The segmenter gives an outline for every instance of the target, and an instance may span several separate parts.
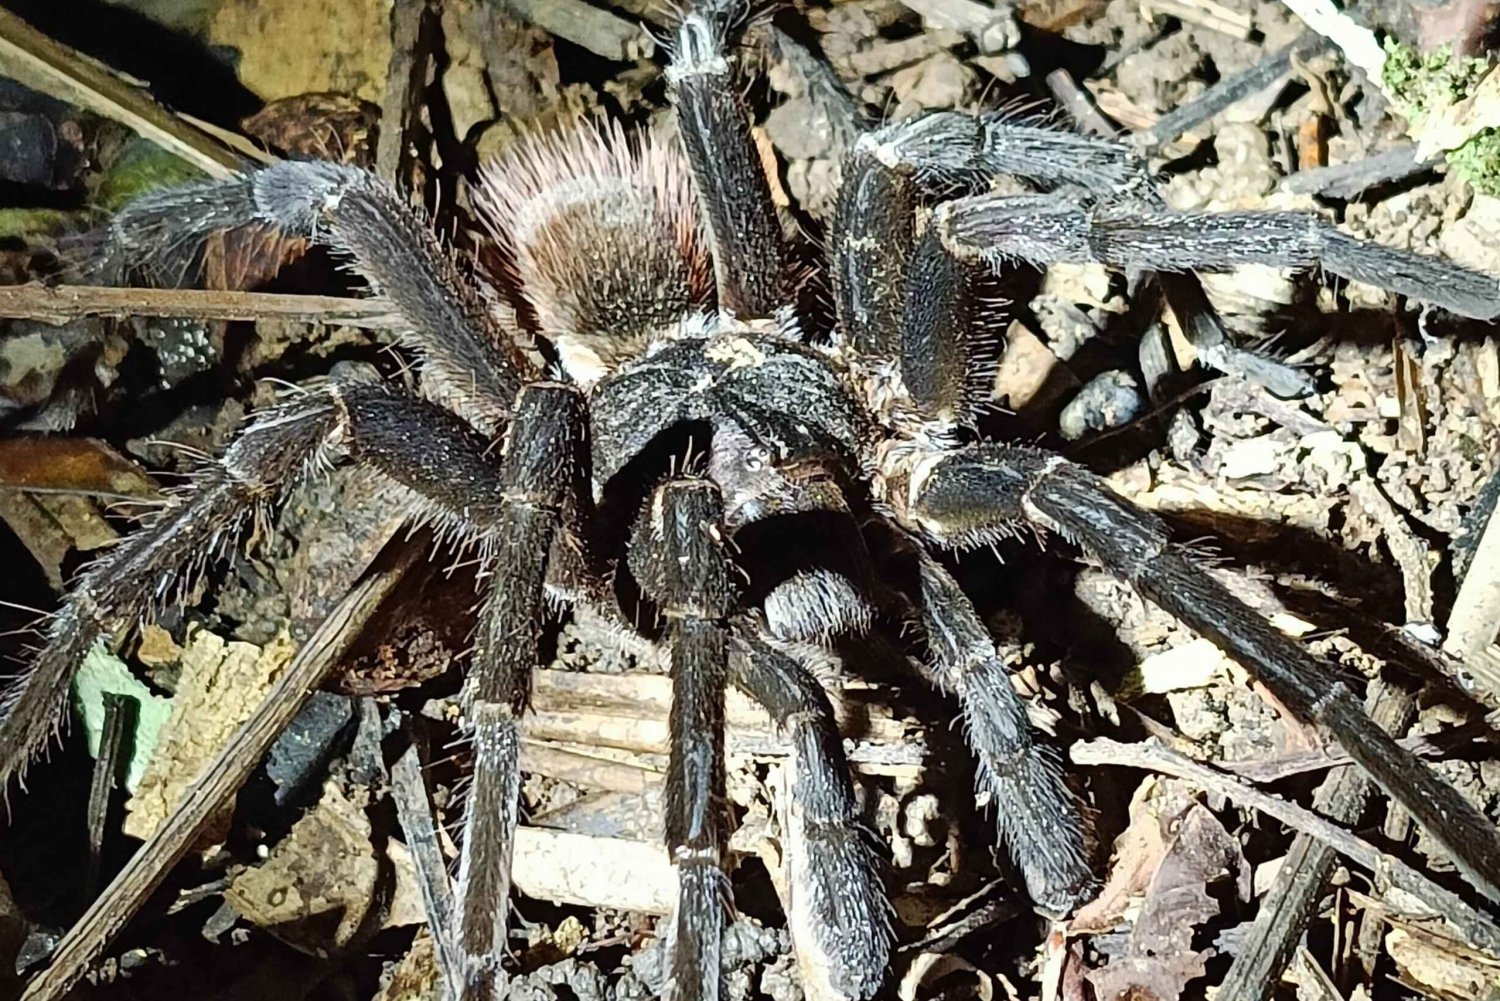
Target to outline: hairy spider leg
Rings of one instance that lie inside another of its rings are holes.
[[[581,455],[586,426],[583,396],[574,386],[537,381],[521,388],[499,450],[460,419],[437,405],[381,390],[368,389],[348,404],[354,431],[354,455],[419,493],[435,518],[478,540],[487,554],[488,581],[479,614],[475,646],[462,697],[464,729],[474,748],[473,777],[466,806],[457,887],[456,927],[448,930],[461,959],[462,1001],[489,1001],[500,994],[507,941],[511,863],[519,803],[519,718],[525,709],[545,616],[543,586],[548,559],[568,501],[580,493]]]
[[[163,599],[182,564],[205,559],[243,520],[330,452],[347,452],[412,488],[427,502],[430,515],[504,552],[488,597],[468,703],[480,760],[472,830],[465,843],[459,934],[468,954],[469,989],[487,997],[504,941],[510,840],[516,809],[514,713],[523,700],[536,645],[513,642],[534,635],[540,613],[540,571],[557,521],[557,483],[571,477],[585,422],[577,390],[545,383],[520,391],[535,372],[484,286],[446,252],[424,220],[387,185],[360,168],[296,162],[144,196],[117,214],[109,229],[101,269],[159,272],[171,260],[196,259],[203,240],[219,229],[259,225],[318,240],[343,256],[409,325],[408,338],[423,358],[424,388],[454,410],[377,387],[340,384],[292,400],[259,416],[236,438],[221,463],[208,467],[182,501],[92,565],[52,620],[47,642],[28,674],[7,694],[0,726],[0,776],[9,778],[56,729],[69,679],[85,651],[104,632],[137,619]],[[503,432],[514,404],[526,417],[525,426],[506,437],[501,462],[492,457],[489,435]]]
[[[590,399],[596,485],[611,480],[655,438],[682,421],[702,421],[713,425],[708,474],[721,487],[727,530],[739,532],[764,518],[824,510],[845,511],[834,484],[820,477],[795,485],[778,471],[765,443],[789,442],[792,454],[828,454],[836,438],[852,450],[855,414],[841,382],[816,353],[783,334],[725,334],[718,337],[681,339],[636,361],[600,382]],[[858,838],[835,825],[841,816],[854,823],[844,799],[831,792],[811,808],[816,821],[784,823],[789,894],[788,917],[798,955],[808,978],[827,980],[838,997],[863,998],[885,977],[891,933],[887,920],[864,921],[862,915],[882,915],[884,892],[873,866],[854,858]],[[869,612],[858,605],[855,588],[836,575],[815,570],[778,583],[764,599],[765,620],[740,604],[735,620],[743,630],[771,630],[771,643],[816,644],[826,652],[834,634],[869,629]],[[849,777],[836,775],[842,756],[810,755],[793,763],[797,796],[847,787]],[[852,876],[834,894],[818,880],[834,870]],[[799,732],[822,715],[810,701],[802,709],[814,716],[796,723]],[[748,693],[755,699],[771,698],[779,689],[760,686]],[[736,643],[731,655],[732,666],[744,644]],[[782,646],[777,655],[796,657]],[[797,798],[794,809],[810,809]]]
[[[379,386],[335,381],[317,391],[303,394],[259,414],[235,438],[221,460],[205,467],[188,490],[148,525],[127,536],[84,572],[48,625],[47,640],[26,674],[8,691],[0,721],[0,775],[9,780],[60,726],[70,676],[93,643],[114,629],[136,621],[171,599],[174,584],[186,568],[199,567],[228,544],[242,524],[279,497],[292,482],[343,454],[372,465],[415,491],[427,504],[432,516],[470,531],[485,524],[497,500],[496,469],[487,440],[454,415],[432,403]],[[420,444],[412,435],[420,428]]]
[[[184,568],[200,564],[222,549],[252,515],[279,496],[284,485],[323,461],[324,453],[348,432],[336,387],[326,391],[300,396],[260,414],[230,445],[221,462],[204,467],[187,493],[173,499],[149,525],[126,536],[83,572],[47,623],[44,644],[20,675],[12,680],[0,705],[0,785],[21,773],[67,720],[67,694],[74,673],[91,647],[122,624],[133,622],[171,599],[174,582]]]
[[[946,254],[928,229],[918,236],[915,222],[921,183],[913,150],[896,156],[875,135],[863,137],[847,159],[836,214],[837,237],[832,262],[840,334],[857,355],[876,363],[883,358],[898,358],[901,388],[920,422],[943,433],[967,418],[972,393],[971,370],[980,345],[965,324],[976,318],[970,287],[978,272],[974,264]],[[979,775],[996,799],[1000,838],[1023,875],[1032,901],[1049,913],[1066,913],[1091,894],[1094,881],[1083,846],[1083,827],[1080,806],[1065,785],[1057,752],[1032,739],[1024,710],[967,598],[935,564],[925,563],[921,577],[922,611],[941,680],[956,690],[965,711],[967,737],[981,764]],[[951,151],[945,140],[936,146]]]
[[[584,402],[576,387],[539,381],[521,389],[501,452],[499,474],[488,481],[497,485],[499,503],[483,528],[483,539],[493,553],[488,590],[481,607],[473,659],[463,693],[463,705],[476,759],[466,814],[458,884],[457,939],[463,963],[464,1001],[489,1001],[502,995],[502,961],[506,954],[512,855],[520,796],[520,716],[525,710],[544,617],[543,593],[549,552],[561,525],[563,508],[578,486],[577,479],[585,427]],[[440,474],[445,481],[456,472],[449,467]]]
[[[948,451],[919,442],[893,452],[885,492],[899,519],[939,545],[968,548],[997,540],[1023,522],[1061,531],[1143,594],[1210,638],[1242,663],[1303,719],[1326,724],[1358,763],[1448,849],[1489,896],[1500,895],[1500,831],[1415,756],[1402,749],[1365,715],[1360,702],[1341,684],[1327,681],[1328,670],[1169,546],[1165,524],[1120,499],[1092,474],[1046,452],[999,444],[970,445]],[[999,265],[1014,258],[1039,264],[1096,260],[1116,267],[1193,267],[1272,258],[1268,263],[1321,263],[1335,272],[1375,267],[1405,276],[1395,283],[1387,273],[1382,281],[1466,315],[1483,316],[1496,310],[1496,280],[1442,260],[1366,244],[1345,236],[1314,217],[1289,213],[1180,214],[1080,206],[1059,194],[1012,196],[980,195],[937,205],[922,239],[959,260]],[[953,280],[923,286],[926,313],[962,315],[971,270],[955,266],[947,273]],[[951,145],[937,145],[936,164],[951,171],[962,166]],[[1185,224],[1185,232],[1159,223],[1169,216]],[[902,350],[903,377],[912,353]]]
[[[658,485],[633,527],[627,556],[632,574],[666,621],[671,654],[672,701],[669,713],[669,747],[664,826],[666,844],[679,881],[677,906],[670,920],[670,997],[687,1001],[715,1001],[719,995],[721,972],[720,954],[728,889],[723,867],[724,755],[724,694],[727,676],[729,633],[727,620],[737,600],[723,526],[723,504],[718,488],[709,480],[678,477]]]
[[[499,431],[518,390],[534,368],[517,343],[514,324],[502,323],[495,298],[437,239],[426,220],[390,186],[362,168],[323,162],[286,161],[231,178],[207,181],[154,192],[133,201],[111,220],[103,259],[119,279],[131,272],[161,273],[163,261],[203,242],[215,231],[261,225],[316,241],[347,258],[350,267],[406,322],[408,341],[422,357],[426,391],[489,434]]]
[[[682,141],[690,162],[695,188],[709,228],[721,310],[741,320],[767,318],[785,305],[785,252],[780,224],[760,156],[750,131],[748,116],[737,90],[727,51],[728,37],[740,5],[700,0],[679,24],[667,73]]]
[[[781,833],[787,888],[787,919],[800,971],[815,982],[811,997],[862,999],[872,997],[884,981],[890,950],[890,906],[885,897],[869,840],[860,825],[847,761],[829,699],[810,669],[798,658],[796,646],[768,637],[764,620],[745,614],[733,624],[729,680],[763,707],[792,746],[784,772],[786,787]]]
[[[1007,121],[1002,117],[952,115],[950,120],[967,118],[983,131],[983,172],[989,176],[1004,174],[1021,177],[1048,188],[1063,184],[1075,187],[1095,201],[1132,200],[1158,210],[1167,206],[1145,162],[1124,145],[1107,137],[1090,137]],[[1259,382],[1275,394],[1291,398],[1308,396],[1315,388],[1309,376],[1292,367],[1258,353],[1235,346],[1217,310],[1211,304],[1195,272],[1145,271],[1145,279],[1156,283],[1203,366]],[[958,122],[957,128],[975,128]]]
[[[1318,268],[1341,277],[1365,282],[1473,319],[1492,320],[1500,316],[1500,279],[1435,257],[1392,248],[1348,236],[1316,215],[1292,212],[1180,212],[1121,204],[1081,206],[1061,193],[1030,196],[981,195],[945,203],[934,210],[932,226],[954,256],[982,258],[996,267],[1017,259],[1039,266],[1054,263],[1096,263],[1115,268],[1143,267],[1159,271],[1217,270],[1245,264],[1260,264],[1297,269]]]
[[[1500,900],[1500,830],[1414,754],[1400,746],[1365,714],[1360,699],[1329,668],[1243,603],[1171,542],[1168,526],[1158,518],[1121,499],[1093,474],[1056,456],[1025,447],[988,443],[967,446],[923,463],[906,486],[909,517],[936,543],[967,548],[997,538],[1022,520],[1072,539],[1104,567],[1238,660],[1301,720],[1326,726],[1353,760],[1437,839],[1478,889],[1493,900]]]
[[[858,355],[874,359],[896,359],[902,347],[901,329],[907,283],[916,241],[920,187],[913,165],[892,161],[868,135],[860,139],[844,160],[842,180],[836,200],[833,223],[834,240],[830,250],[831,279],[839,337]]]
[[[1121,144],[1044,127],[1020,124],[1000,116],[941,112],[883,128],[861,138],[850,162],[880,161],[909,178],[903,197],[912,198],[915,190],[959,181],[970,185],[1001,174],[1021,177],[1045,187],[1065,186],[1038,201],[1022,198],[1012,211],[1010,196],[990,195],[961,200],[942,212],[999,216],[1004,238],[988,242],[991,264],[1013,257],[1038,265],[1060,261],[1091,262],[1146,271],[1154,277],[1204,364],[1260,381],[1279,395],[1304,396],[1312,388],[1305,377],[1286,366],[1233,346],[1194,272],[1254,263],[1323,270],[1394,291],[1471,318],[1494,319],[1500,312],[1500,288],[1495,279],[1440,259],[1350,238],[1316,215],[1300,213],[1180,213],[1169,211],[1145,164]],[[914,237],[874,218],[863,223],[858,213],[877,209],[878,191],[850,205],[847,225],[879,228],[875,236],[896,236],[897,263],[915,247]],[[869,238],[863,251],[870,267],[880,267],[881,240]],[[949,225],[940,214],[934,223]]]
[[[967,740],[977,760],[979,786],[993,795],[1001,842],[1008,847],[1025,877],[1029,894],[1040,911],[1061,919],[1099,889],[1083,845],[1083,828],[1076,798],[1064,783],[1061,758],[1055,747],[1035,740],[1026,712],[989,632],[961,587],[939,562],[923,551],[919,558],[921,614],[939,681],[957,694],[962,707]]]
[[[434,404],[383,391],[368,391],[348,406],[355,427],[355,455],[420,493],[434,518],[479,541],[488,556],[488,582],[480,610],[473,656],[463,692],[464,730],[474,749],[474,771],[465,813],[457,891],[456,927],[449,930],[462,962],[463,1001],[489,1001],[502,991],[501,965],[506,954],[511,862],[519,800],[519,718],[525,709],[544,616],[543,585],[548,556],[569,500],[578,493],[585,423],[583,397],[574,386],[536,381],[521,388],[499,451],[460,419]]]

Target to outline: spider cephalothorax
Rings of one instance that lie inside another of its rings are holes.
[[[682,144],[628,138],[617,126],[528,141],[482,174],[477,203],[512,263],[496,294],[455,262],[396,193],[358,168],[300,162],[148,196],[123,211],[111,227],[112,258],[147,263],[217,229],[258,223],[321,240],[342,254],[402,319],[423,362],[425,400],[383,386],[337,382],[289,401],[249,425],[191,493],[88,570],[72,591],[30,673],[9,695],[0,729],[0,776],[16,773],[56,728],[70,671],[98,636],[140,619],[180,567],[329,451],[369,464],[416,492],[434,514],[484,542],[490,568],[463,705],[476,768],[463,845],[455,942],[464,996],[492,997],[502,977],[510,847],[517,819],[519,729],[550,581],[574,601],[614,602],[611,588],[560,580],[559,552],[587,552],[567,572],[625,579],[658,617],[675,684],[664,833],[681,885],[670,932],[676,994],[694,1001],[717,996],[722,902],[723,687],[732,682],[766,707],[790,737],[790,809],[782,820],[790,928],[803,970],[825,996],[868,998],[885,977],[891,935],[877,869],[859,829],[841,744],[811,664],[853,644],[896,646],[879,624],[898,616],[919,627],[924,674],[956,693],[981,780],[998,801],[1001,834],[1040,909],[1065,913],[1092,890],[1077,803],[1064,785],[1056,751],[1034,740],[993,638],[936,551],[985,545],[1025,524],[1062,535],[1243,662],[1293,713],[1331,728],[1355,761],[1438,837],[1484,894],[1500,899],[1500,837],[1490,823],[1366,718],[1355,695],[1172,545],[1166,525],[1117,497],[1088,472],[1048,452],[982,439],[970,422],[994,351],[989,274],[1014,262],[1087,261],[1176,272],[1255,261],[1324,268],[1482,319],[1500,313],[1497,280],[1441,261],[1356,242],[1315,218],[1282,213],[1176,214],[1165,211],[1146,174],[1119,146],[995,118],[945,113],[885,127],[861,138],[845,162],[842,191],[827,239],[833,323],[794,309],[784,237],[729,69],[726,3],[705,3],[682,19],[669,74]],[[805,516],[846,524],[848,545],[770,554],[749,530]],[[680,428],[696,428],[704,473],[691,477],[649,457]],[[1161,291],[1175,311],[1209,308],[1188,276],[1161,274]],[[984,193],[980,181],[1002,172],[1032,180],[1042,192],[1016,197]],[[879,579],[889,560],[875,545],[899,551],[902,580]],[[534,336],[556,367],[544,372],[528,347]]]

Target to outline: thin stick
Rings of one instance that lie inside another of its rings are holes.
[[[0,74],[18,79],[29,87],[121,123],[215,178],[227,178],[245,169],[248,161],[162,107],[140,88],[127,83],[91,59],[50,39],[10,12],[0,8]]]
[[[1246,1001],[1268,1001],[1302,938],[1302,931],[1317,908],[1337,856],[1332,848],[1307,834],[1298,834],[1259,908],[1248,935],[1239,943],[1233,962],[1219,991],[1223,997]],[[1343,768],[1329,775],[1314,794],[1314,805],[1320,812],[1341,823],[1355,824],[1364,810],[1373,783],[1356,768]],[[1372,684],[1367,704],[1372,719],[1394,734],[1405,730],[1416,713],[1413,700],[1402,690],[1378,680]]]
[[[1009,50],[1016,40],[1014,22],[1008,8],[997,9],[971,0],[901,0],[902,4],[921,16],[926,24],[935,28],[955,31],[972,39],[983,54],[997,54]]]
[[[1413,175],[1441,166],[1445,160],[1441,155],[1425,159],[1418,158],[1416,144],[1409,143],[1348,163],[1335,164],[1296,172],[1280,181],[1281,190],[1296,194],[1310,194],[1339,199],[1350,199],[1375,186],[1402,180]]]
[[[1369,80],[1378,87],[1382,85],[1382,72],[1386,58],[1385,52],[1373,31],[1357,22],[1330,0],[1282,0],[1283,4],[1312,30],[1330,41],[1341,50],[1347,63],[1364,71]]]
[[[50,966],[28,985],[21,1001],[61,1001],[191,847],[203,827],[239,789],[330,668],[336,664],[407,569],[424,553],[424,545],[403,541],[388,544],[372,570],[340,602],[286,667],[283,675],[256,710],[183,795],[176,809],[134,856],[59,943]]]
[[[129,288],[72,285],[54,286],[30,283],[24,285],[0,287],[0,317],[29,319],[56,325],[87,316],[140,316],[249,321],[271,319],[382,330],[402,329],[402,322],[387,305],[378,300],[312,295],[299,295],[218,290]]]
[[[1430,549],[1425,541],[1414,532],[1373,478],[1361,475],[1348,486],[1349,494],[1383,531],[1387,546],[1400,569],[1404,584],[1406,625],[1430,624],[1433,619],[1432,563],[1429,559]]]
[[[1105,138],[1110,138],[1119,135],[1120,129],[1100,111],[1091,94],[1077,83],[1067,69],[1060,67],[1047,74],[1046,83],[1055,100],[1074,121],[1086,132]]]
[[[1386,881],[1422,900],[1449,923],[1472,946],[1500,954],[1500,926],[1458,897],[1401,861],[1382,852],[1333,823],[1300,806],[1259,791],[1240,780],[1192,760],[1154,741],[1128,745],[1104,737],[1072,745],[1070,755],[1075,764],[1135,767],[1180,778],[1277,819],[1289,828],[1313,837],[1374,874],[1377,882]]]
[[[135,716],[136,702],[132,699],[118,693],[106,692],[103,696],[104,715],[98,753],[93,771],[87,813],[89,848],[88,868],[84,884],[86,893],[91,896],[96,892],[110,795],[119,771],[120,755],[127,727]]]
[[[1474,683],[1488,695],[1486,703],[1492,706],[1500,696],[1500,655],[1495,648],[1496,630],[1500,620],[1500,514],[1492,513],[1487,522],[1456,598],[1447,624],[1448,636],[1442,647],[1443,651],[1460,660]]]
[[[1296,40],[1247,69],[1211,85],[1197,97],[1164,115],[1150,127],[1136,131],[1130,139],[1142,152],[1152,151],[1172,142],[1188,131],[1212,118],[1232,105],[1269,87],[1291,71],[1294,58],[1305,58],[1329,48],[1328,40],[1309,30]]]
[[[651,58],[655,51],[655,43],[651,35],[638,24],[579,0],[508,0],[499,5],[538,28],[612,61],[633,61]]]
[[[1281,781],[1292,776],[1331,769],[1351,764],[1353,759],[1336,744],[1323,749],[1289,753],[1271,758],[1218,762],[1219,767],[1248,781],[1262,785]],[[1478,720],[1431,735],[1414,735],[1397,739],[1397,744],[1420,757],[1437,758],[1472,751],[1478,742],[1489,740],[1494,733],[1486,722]]]
[[[391,770],[391,792],[406,843],[412,854],[429,930],[435,944],[435,956],[441,977],[448,986],[450,998],[460,997],[462,964],[456,952],[453,893],[422,775],[418,750],[414,743],[406,748]]]
[[[428,7],[425,0],[397,0],[392,5],[390,18],[392,49],[382,101],[376,156],[376,172],[382,179],[394,184],[398,182],[403,156],[407,150],[428,62],[418,59],[417,49],[421,39],[421,26]]]

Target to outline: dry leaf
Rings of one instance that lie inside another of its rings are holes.
[[[1122,954],[1087,975],[1099,998],[1131,998],[1140,1001],[1167,1001],[1184,996],[1189,982],[1203,975],[1210,952],[1192,948],[1196,929],[1219,912],[1218,904],[1207,894],[1207,886],[1233,876],[1240,898],[1249,899],[1251,874],[1238,845],[1213,815],[1176,782],[1152,783],[1153,794],[1138,797],[1132,805],[1130,825],[1116,842],[1116,861],[1104,891],[1097,900],[1081,910],[1074,922],[1073,932],[1106,932],[1126,922],[1131,925]]]
[[[349,944],[367,921],[378,901],[377,888],[380,866],[373,847],[368,816],[329,781],[317,806],[301,818],[263,864],[239,872],[224,897],[245,918],[289,945],[311,955],[324,956]]]
[[[0,487],[59,493],[98,494],[146,499],[156,499],[162,495],[154,481],[134,462],[98,439],[48,437],[22,437],[0,440]]]
[[[140,467],[99,440],[49,437],[19,437],[0,441],[0,516],[26,547],[54,589],[60,590],[63,583],[62,565],[71,552],[91,552],[113,541],[118,536],[89,497],[157,499],[161,492]]]
[[[1418,141],[1418,149],[1415,155],[1419,163],[1445,151],[1457,149],[1483,130],[1500,127],[1500,73],[1493,68],[1466,98],[1425,116],[1412,126],[1412,137]]]
[[[1451,1001],[1494,998],[1500,989],[1500,959],[1471,949],[1451,939],[1416,926],[1406,927],[1396,926],[1385,937],[1385,948],[1406,982],[1418,988],[1424,996]]]
[[[386,984],[375,997],[374,1001],[428,1001],[439,996],[439,973],[437,965],[435,943],[425,927],[418,931],[407,953],[392,971]]]
[[[1396,391],[1399,410],[1397,433],[1397,446],[1419,457],[1423,454],[1425,445],[1425,432],[1429,416],[1429,410],[1423,392],[1420,364],[1405,347],[1401,340],[1396,340],[1394,347],[1394,360]]]

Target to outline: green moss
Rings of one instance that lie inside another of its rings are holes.
[[[40,208],[6,208],[0,210],[0,239],[11,239],[34,240],[70,231],[85,224],[80,214],[61,210]]]
[[[1397,101],[1403,112],[1413,119],[1419,119],[1434,110],[1438,110],[1464,98],[1482,79],[1489,68],[1487,60],[1474,58],[1456,59],[1446,44],[1429,53],[1421,54],[1388,38],[1385,43],[1387,58],[1383,73],[1383,81],[1387,90]]]
[[[1489,128],[1481,131],[1457,149],[1449,152],[1447,158],[1449,165],[1478,192],[1493,196],[1500,196],[1500,130]]]
[[[1383,73],[1383,82],[1399,111],[1415,125],[1420,125],[1426,116],[1465,99],[1491,68],[1485,59],[1454,58],[1448,45],[1422,55],[1388,38],[1385,44],[1387,58]],[[1500,196],[1500,131],[1485,128],[1463,145],[1447,154],[1448,165],[1480,193]]]
[[[204,174],[175,155],[144,139],[133,137],[125,143],[104,173],[95,192],[95,201],[98,206],[110,212],[117,211],[134,198],[149,191],[202,179]]]

